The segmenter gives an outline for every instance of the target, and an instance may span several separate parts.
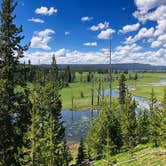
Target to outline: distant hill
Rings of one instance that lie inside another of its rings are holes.
[[[129,71],[166,71],[166,66],[155,66],[148,64],[132,63],[123,63],[119,64],[112,64],[112,68],[113,70],[124,71],[128,70]],[[71,70],[76,71],[104,71],[108,70],[109,66],[108,64],[58,64],[58,68],[60,69],[64,69],[68,67],[66,66],[70,66]],[[49,67],[49,65],[41,65],[44,67]]]

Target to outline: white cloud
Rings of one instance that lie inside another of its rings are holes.
[[[44,20],[43,20],[39,18],[33,18],[33,17],[30,19],[27,20],[33,22],[38,23],[44,23]]]
[[[94,18],[93,17],[85,16],[86,17],[82,17],[81,20],[81,21],[85,22],[90,21]]]
[[[139,21],[144,23],[148,20],[153,21],[158,21],[156,22],[163,20],[165,20],[166,18],[166,13],[165,15],[166,11],[166,5],[162,5],[158,7],[158,8],[151,12],[145,12],[139,11],[139,10],[134,12],[133,15],[133,16],[139,20]]]
[[[70,32],[66,31],[65,34],[66,36],[70,35]]]
[[[145,13],[146,12],[150,10],[151,9],[155,8],[159,6],[164,5],[166,4],[166,1],[164,0],[135,0],[135,3],[138,9],[139,10]]]
[[[44,6],[41,7],[36,9],[35,12],[37,14],[46,15],[50,16],[53,15],[53,14],[58,12],[58,10],[53,7],[50,7],[50,9],[46,7],[42,7]]]
[[[24,57],[22,60],[22,62],[28,62],[28,59],[31,59],[32,64],[38,64],[40,60],[40,64],[50,64],[51,62],[51,58],[54,53],[55,56],[58,64],[76,64],[74,63],[81,64],[88,64],[86,63],[92,64],[107,63],[109,55],[107,52],[100,51],[94,52],[82,52],[75,50],[74,51],[68,50],[64,48],[61,49],[53,52],[40,52],[38,51],[33,53],[27,52],[26,52]]]
[[[125,54],[126,54],[130,52],[136,52],[142,50],[142,47],[134,43],[135,44],[129,45],[120,46],[116,47],[116,51],[123,52]]]
[[[114,30],[110,28],[105,30],[104,30],[99,33],[97,37],[100,39],[110,39],[111,35],[116,32],[114,31],[116,30]]]
[[[33,53],[27,52],[26,51],[25,56],[22,60],[22,62],[28,62],[28,59],[31,59],[32,64],[38,64],[40,60],[40,64],[50,64],[52,55],[55,54],[56,58],[58,64],[70,64],[74,63],[81,64],[94,64],[109,63],[109,49],[105,48],[95,52],[81,52],[77,50],[71,51],[73,50],[68,50],[64,48],[63,48],[56,51],[49,52],[45,52],[39,51]],[[128,45],[118,46],[112,54],[112,63],[140,63],[156,65],[165,65],[166,57],[166,48],[161,48],[156,51],[147,51],[143,52],[142,47],[138,45],[134,44],[132,45]]]
[[[139,29],[140,25],[141,24],[137,23],[132,25],[128,25],[124,26],[120,31],[119,29],[119,33],[123,33],[124,34],[129,32],[136,31]]]
[[[153,35],[151,32],[151,36],[148,40],[148,41],[150,44],[151,48],[161,48],[165,47],[166,43],[164,35],[166,34],[166,0],[145,0],[145,3],[142,2],[144,1],[139,0],[135,0],[138,10],[133,13],[134,17],[138,19],[140,22],[144,23],[148,21],[152,21],[156,23],[158,25],[154,26]],[[125,40],[130,42],[133,40],[132,36]]]
[[[106,29],[109,27],[109,22],[106,22],[102,23],[97,24],[99,25],[94,25],[90,27],[90,30],[95,31]]]
[[[35,33],[31,40],[31,48],[37,48],[45,50],[51,50],[51,49],[48,45],[48,44],[52,38],[53,37],[49,36],[55,33],[55,31],[51,29],[45,29],[45,30],[38,32]]]
[[[160,46],[161,44],[161,42],[159,41],[153,41],[151,44],[152,49],[153,48],[156,48]]]
[[[97,42],[86,42],[88,43],[84,43],[83,45],[88,46],[97,46]]]
[[[133,36],[135,37],[130,36],[126,39],[125,43],[127,44],[131,44],[136,42],[140,40],[145,38],[149,38],[153,37],[154,33],[154,29],[152,26],[150,29],[144,28],[140,29],[140,30],[137,35]]]

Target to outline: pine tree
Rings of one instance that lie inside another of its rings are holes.
[[[138,78],[138,74],[136,73],[135,72],[134,80],[137,80]]]
[[[45,84],[44,91],[44,95],[43,99],[45,112],[44,127],[45,129],[44,138],[46,155],[45,154],[46,163],[50,164],[48,165],[50,166],[59,165],[63,164],[59,161],[61,161],[61,149],[63,141],[64,134],[64,130],[61,114],[61,110],[62,104],[61,106],[60,96],[58,92],[59,87],[58,86],[58,77],[55,77],[59,74],[58,73],[56,65],[55,57],[53,55],[51,67],[48,75],[47,80]]]
[[[62,162],[63,166],[69,166],[69,165],[72,160],[73,159],[70,151],[66,141],[64,141],[63,144],[61,151],[62,155],[61,164]]]
[[[17,77],[20,72],[19,61],[23,56],[23,52],[27,49],[27,46],[21,46],[21,42],[24,37],[18,35],[22,32],[22,26],[17,28],[13,21],[16,17],[13,13],[17,4],[13,4],[13,0],[3,0],[0,15],[0,53],[1,51],[0,58],[0,127],[0,163],[5,166],[6,165],[12,165],[18,164],[17,157],[18,159],[18,148],[22,146],[22,137],[27,128],[27,124],[28,119],[24,115],[24,114],[28,116],[28,109],[29,109],[27,97],[27,91],[22,86],[25,82],[20,79],[22,78]],[[19,92],[15,91],[17,86],[21,86]],[[20,126],[17,124],[22,124],[23,120],[26,120],[24,126]]]
[[[126,89],[126,87],[125,83],[126,79],[124,73],[123,75],[122,73],[119,81],[119,101],[120,105],[126,104],[125,103]]]
[[[149,110],[145,109],[141,110],[138,110],[137,125],[137,142],[140,144],[144,144],[148,143],[150,138],[149,125],[150,125],[149,118]]]
[[[162,144],[165,145],[166,145],[166,89],[164,89],[164,94],[162,104],[163,109],[162,114]]]
[[[132,95],[128,93],[127,94],[127,95],[125,99],[125,103],[123,112],[122,113],[122,130],[124,143],[127,148],[128,148],[132,147],[136,145],[136,130],[137,126],[136,115],[136,105],[135,100],[132,100]]]
[[[83,165],[83,164],[85,161],[86,157],[84,144],[83,140],[81,137],[80,144],[78,150],[77,160],[76,163],[78,165]]]
[[[149,104],[150,110],[150,129],[149,127],[150,132],[151,140],[154,145],[155,146],[159,146],[161,142],[162,136],[161,138],[162,130],[161,132],[162,128],[161,130],[162,122],[162,111],[159,104],[157,100],[153,89],[152,88],[151,96]]]
[[[113,104],[113,108],[115,109],[110,109],[109,107],[105,106],[103,106],[94,125],[94,124],[91,125],[88,133],[86,141],[88,154],[89,158],[95,159],[97,158],[101,158],[104,153],[105,157],[108,152],[108,150],[110,154],[112,153],[114,154],[119,152],[122,146],[122,141],[121,126],[118,117],[118,115],[115,110],[116,107]],[[107,105],[106,102],[105,105]]]
[[[42,158],[41,151],[42,143],[41,145],[42,131],[42,118],[41,113],[43,109],[42,108],[42,101],[43,97],[42,88],[39,84],[35,84],[31,94],[31,98],[32,108],[30,112],[31,120],[31,124],[30,124],[27,132],[24,136],[24,145],[23,147],[19,149],[20,156],[23,156],[19,158],[19,160],[21,165],[30,165],[35,166],[39,164],[43,164],[43,160]]]

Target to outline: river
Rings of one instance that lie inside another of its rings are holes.
[[[64,122],[65,132],[65,138],[68,142],[73,143],[79,142],[81,137],[85,138],[86,135],[88,131],[90,124],[93,120],[95,120],[98,115],[98,111],[96,110],[75,111],[69,110],[62,110],[62,118]],[[148,99],[142,97],[134,96],[133,95],[133,100],[134,98],[137,103],[138,101],[138,103],[137,109],[141,109],[140,108],[144,109],[148,108]],[[112,96],[114,97],[118,97],[119,95],[118,91],[114,90],[112,90]],[[109,90],[105,90],[104,93],[105,95],[109,95]]]

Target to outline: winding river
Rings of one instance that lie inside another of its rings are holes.
[[[98,115],[98,111],[96,110],[94,110],[78,111],[64,110],[62,112],[62,118],[64,122],[65,132],[65,138],[68,142],[73,143],[79,142],[82,136],[84,138],[86,135],[88,131],[91,120],[92,122]],[[135,99],[136,102],[138,102],[138,106],[137,107],[138,109],[141,108],[143,109],[148,108],[148,99],[141,97],[134,96],[133,99]],[[112,96],[116,97],[120,96],[119,95],[118,91],[114,90],[112,90]],[[109,95],[109,90],[105,90],[104,93],[105,95]]]

